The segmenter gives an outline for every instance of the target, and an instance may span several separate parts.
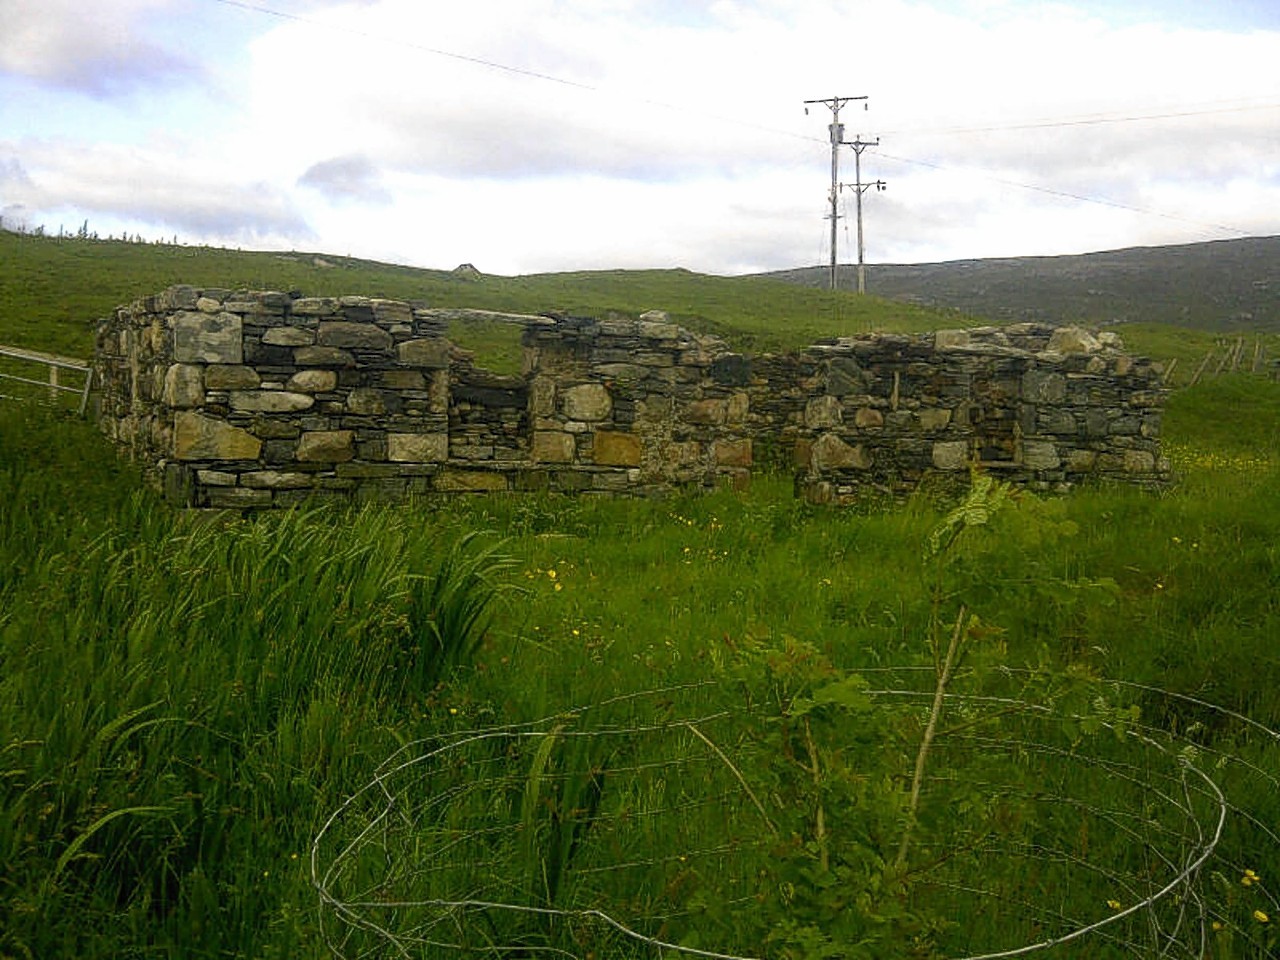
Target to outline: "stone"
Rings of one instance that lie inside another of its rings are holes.
[[[370,302],[375,320],[380,323],[395,324],[411,324],[413,320],[413,308],[404,301],[374,298]]]
[[[552,463],[572,463],[576,455],[576,441],[571,433],[549,430],[540,430],[533,433],[531,447],[531,457],[535,462]]]
[[[1031,470],[1049,470],[1058,468],[1061,463],[1056,446],[1053,442],[1028,440],[1023,443],[1022,458],[1022,465]]]
[[[531,379],[529,386],[529,397],[528,401],[530,414],[535,417],[550,417],[555,413],[556,386],[555,381],[550,377],[537,376]]]
[[[262,336],[262,343],[267,345],[292,347],[307,346],[315,343],[316,336],[314,331],[304,328],[293,326],[270,327]]]
[[[197,481],[202,485],[209,486],[236,486],[238,479],[238,475],[233,473],[206,469],[196,470]]]
[[[241,365],[232,365],[214,364],[205,368],[204,381],[207,389],[220,391],[256,389],[262,383],[259,374],[253,368]]]
[[[1097,451],[1086,449],[1072,449],[1067,452],[1066,459],[1066,466],[1069,472],[1084,473],[1093,470],[1097,461]]]
[[[174,359],[182,363],[216,363],[239,364],[243,362],[243,320],[237,315],[225,312],[216,314],[183,311],[175,314],[173,319]]]
[[[868,469],[873,461],[862,446],[850,445],[833,433],[826,433],[814,441],[810,449],[810,465],[815,472],[844,469]]]
[[[198,407],[204,403],[205,393],[203,382],[203,368],[197,365],[173,364],[166,370],[163,392],[163,402],[169,406],[178,409]]]
[[[662,321],[646,320],[642,317],[639,327],[639,332],[642,337],[661,340],[677,340],[680,335],[680,328],[674,324]]]
[[[861,429],[878,428],[884,426],[884,416],[878,409],[870,407],[859,407],[855,414],[855,425]]]
[[[855,359],[846,357],[837,357],[830,360],[827,367],[826,393],[838,397],[854,394],[863,394],[867,392],[868,376]]]
[[[307,369],[292,375],[286,383],[285,389],[292,392],[303,393],[323,393],[332,392],[337,386],[338,376],[335,371],[322,369]]]
[[[747,386],[751,380],[751,364],[750,359],[739,354],[725,354],[715,359],[710,366],[709,373],[712,379],[720,384],[730,386]]]
[[[343,368],[353,368],[357,365],[354,357],[349,351],[339,348],[327,346],[305,346],[295,349],[293,354],[295,363],[300,366],[309,366]]]
[[[1146,474],[1154,472],[1156,464],[1156,460],[1153,454],[1144,450],[1130,449],[1123,452],[1123,469],[1125,473],[1136,474]]]
[[[349,412],[359,415],[377,416],[387,413],[387,406],[382,391],[372,388],[356,388],[351,391],[346,402],[346,408]]]
[[[597,430],[594,435],[594,462],[601,465],[612,466],[638,467],[642,461],[643,445],[641,438],[634,434],[617,431]]]
[[[312,431],[304,432],[299,439],[294,458],[301,462],[339,463],[352,460],[355,455],[354,441],[355,437],[354,430],[339,430],[335,431]]]
[[[442,338],[426,338],[404,341],[397,346],[397,355],[400,362],[408,366],[432,369],[444,369],[450,365],[451,342]]]
[[[1046,350],[1052,353],[1067,354],[1090,354],[1101,350],[1101,343],[1091,334],[1079,327],[1057,327],[1051,335]]]
[[[427,382],[423,373],[417,370],[388,370],[382,372],[381,379],[383,385],[390,389],[398,390],[423,391],[427,389]]]
[[[968,441],[939,441],[932,444],[931,456],[934,467],[940,470],[949,471],[963,470],[969,467],[969,445]]]
[[[724,424],[727,416],[727,401],[722,399],[705,399],[695,401],[688,406],[685,413],[685,420],[692,424],[716,426]]]
[[[508,478],[503,473],[477,471],[445,470],[436,479],[436,489],[441,492],[506,492],[509,488]]]
[[[927,433],[936,432],[945,428],[951,423],[952,411],[946,408],[926,408],[918,411],[918,417],[921,429]]]
[[[291,312],[297,316],[336,316],[339,312],[339,306],[335,298],[301,298],[294,301],[291,306]]]
[[[195,412],[181,412],[175,415],[173,438],[175,459],[188,461],[201,460],[220,461],[257,460],[261,450],[261,441],[246,430]]]
[[[391,335],[379,327],[371,323],[340,321],[320,321],[315,343],[322,346],[369,351],[388,352],[394,343]]]
[[[208,505],[213,508],[220,509],[242,509],[266,507],[271,505],[273,498],[272,492],[267,489],[251,489],[239,487],[230,488],[213,488],[208,493]]]
[[[564,413],[569,419],[590,422],[598,422],[608,419],[612,411],[612,403],[609,393],[603,385],[595,383],[587,383],[567,388],[562,393]]]
[[[727,424],[740,425],[745,421],[750,410],[750,395],[744,392],[737,392],[728,399],[725,412],[725,420]]]
[[[746,468],[752,466],[752,441],[747,437],[737,439],[718,439],[712,443],[712,457],[718,467],[729,467]]]
[[[969,347],[971,343],[971,336],[969,330],[959,329],[939,330],[934,334],[934,348],[939,351],[960,349]]]
[[[232,409],[238,412],[284,413],[297,412],[311,408],[315,402],[315,398],[311,395],[286,391],[258,390],[232,391],[230,395],[230,404]]]
[[[811,399],[806,405],[804,415],[805,426],[811,429],[817,429],[834,427],[840,425],[843,419],[841,402],[836,396],[824,395]]]
[[[206,296],[199,296],[195,303],[195,309],[200,312],[205,313],[217,313],[222,312],[222,301]]]
[[[242,486],[252,488],[281,489],[302,489],[312,487],[314,478],[309,474],[267,470],[265,471],[250,471],[241,475],[240,482]]]
[[[387,438],[387,459],[393,462],[410,463],[433,463],[447,461],[449,454],[449,440],[447,432],[417,434],[403,433],[388,433]]]
[[[1030,369],[1023,375],[1021,388],[1024,400],[1031,403],[1046,403],[1051,404],[1060,403],[1066,398],[1067,380],[1061,373],[1039,369]]]

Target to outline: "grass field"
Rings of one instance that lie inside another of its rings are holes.
[[[1181,482],[1165,494],[1102,487],[1044,500],[978,484],[966,503],[924,491],[906,503],[838,512],[795,501],[789,477],[760,477],[749,492],[623,502],[528,496],[274,514],[248,519],[169,512],[87,424],[31,406],[0,406],[0,957],[685,956],[676,947],[757,958],[934,958],[996,954],[1043,942],[1039,956],[1265,958],[1278,951],[1275,864],[1280,863],[1280,655],[1280,384],[1225,375],[1172,396],[1165,433]]]

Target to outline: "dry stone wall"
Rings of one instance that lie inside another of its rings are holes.
[[[1162,484],[1170,470],[1158,447],[1163,393],[1155,366],[1122,353],[1115,337],[1028,324],[915,336],[874,334],[820,343],[796,355],[748,357],[651,314],[638,318],[549,318],[450,310],[364,297],[308,298],[277,292],[211,290],[180,286],[121,308],[99,328],[96,356],[101,427],[161,477],[169,498],[187,505],[227,508],[275,507],[315,498],[362,500],[442,493],[548,490],[642,495],[682,485],[745,484],[755,469],[792,469],[805,496],[824,502],[852,501],[869,490],[908,491],[929,474],[962,474],[974,463],[1033,488],[1061,488],[1091,477]],[[460,315],[482,315],[523,325],[524,375],[506,377],[482,369],[444,337],[447,321]]]

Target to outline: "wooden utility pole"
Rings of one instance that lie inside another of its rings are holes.
[[[820,104],[827,106],[832,111],[832,121],[829,127],[831,150],[831,184],[829,197],[831,228],[829,285],[832,290],[837,289],[837,244],[839,177],[839,147],[845,143],[843,139],[844,125],[839,122],[840,110],[848,103],[854,100],[868,100],[867,95],[856,97],[839,97],[804,101],[807,115],[809,105]]]
[[[859,135],[848,145],[853,148],[855,155],[855,174],[857,233],[857,290],[859,294],[865,294],[865,278],[864,255],[865,251],[862,210],[862,194],[873,187],[879,192],[887,188],[885,182],[881,179],[865,185],[861,181],[860,157],[862,153],[867,147],[879,145],[879,137],[873,142],[863,142]]]

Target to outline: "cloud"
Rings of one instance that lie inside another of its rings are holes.
[[[383,205],[391,202],[391,195],[381,184],[380,171],[367,157],[360,155],[349,155],[319,162],[309,167],[299,179],[297,184],[313,189],[334,202],[354,202]]]
[[[193,78],[201,72],[194,61],[145,38],[144,21],[173,4],[168,0],[0,0],[0,23],[4,24],[4,38],[0,45],[0,72],[101,98],[123,95],[163,82]]]
[[[117,71],[149,37],[202,36],[208,41],[183,47],[206,59],[203,76],[221,77],[220,96],[154,97],[119,121],[107,110],[64,124],[66,159],[51,158],[47,134],[20,154],[30,185],[0,181],[0,199],[47,211],[75,203],[249,242],[256,236],[290,247],[310,237],[339,252],[442,266],[470,260],[492,273],[658,264],[726,273],[825,261],[830,114],[821,105],[804,116],[803,99],[868,94],[870,111],[851,103],[842,114],[847,138],[883,139],[863,156],[863,180],[888,179],[889,194],[868,196],[865,213],[869,262],[1066,252],[1140,242],[1183,241],[1233,235],[1230,227],[1280,233],[1275,130],[1280,93],[1271,63],[1280,33],[1155,21],[1146,2],[973,0],[474,0],[465,5],[399,0],[264,0],[284,18],[213,3],[190,8],[174,0],[106,0],[92,7],[118,29],[85,30],[63,0],[32,4],[0,0],[0,14],[19,23],[63,23],[51,38],[26,40],[0,64],[98,88],[67,66],[50,67],[32,51],[61,49]],[[854,221],[838,224],[842,261],[852,258]],[[853,155],[842,150],[842,180],[852,181]]]
[[[0,152],[13,154],[27,174],[22,182],[4,182],[6,199],[23,207],[29,221],[50,222],[67,214],[73,220],[99,216],[131,229],[147,228],[178,232],[191,239],[214,242],[275,244],[315,238],[307,221],[288,192],[263,180],[241,180],[228,172],[226,163],[218,155],[182,155],[101,144],[90,146],[57,141],[0,144]]]

